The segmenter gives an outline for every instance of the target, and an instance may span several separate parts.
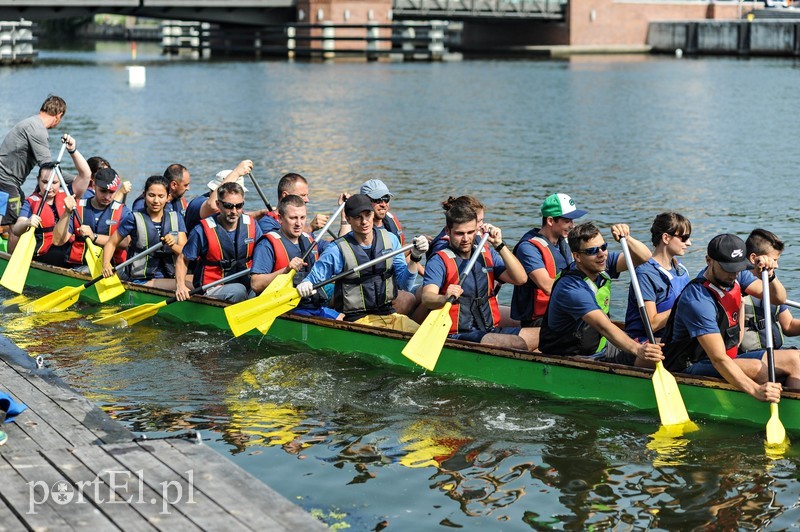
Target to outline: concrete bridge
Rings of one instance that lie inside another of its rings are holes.
[[[284,23],[296,19],[297,10],[303,8],[304,0],[0,0],[0,20],[12,20],[22,18],[33,20],[44,20],[71,17],[89,16],[100,13],[119,14],[164,19],[191,20],[228,25],[259,26]],[[391,0],[392,15],[397,19],[497,20],[502,19],[527,20],[564,20],[566,0]]]

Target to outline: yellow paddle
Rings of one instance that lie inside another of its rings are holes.
[[[22,293],[36,248],[35,229],[32,225],[20,237],[3,274],[0,278],[0,284],[9,290],[18,294]],[[52,170],[43,196],[36,214],[41,215],[54,179],[57,173]],[[66,148],[65,142],[61,148],[56,164],[59,163]]]
[[[769,288],[769,273],[766,269],[762,271],[762,284],[763,288],[762,303],[762,307],[764,312],[767,349],[768,372],[770,382],[775,382],[774,351],[774,345],[772,331],[772,315]],[[770,418],[766,425],[766,443],[770,446],[782,446],[788,444],[785,428],[779,419],[778,403],[770,403]]]
[[[295,308],[301,300],[301,296],[293,286],[288,286],[284,289],[274,292],[263,292],[257,297],[224,308],[228,323],[235,336],[240,336],[265,323],[270,325],[279,316]],[[323,286],[337,281],[341,279],[413,248],[413,244],[408,244],[337,275],[313,285],[314,290]]]
[[[319,237],[314,239],[313,243],[305,253],[301,257],[304,262],[315,248],[318,244],[320,238],[329,230],[331,226],[341,213],[345,206],[344,201],[331,216],[323,227],[318,233]],[[276,292],[292,285],[293,278],[296,273],[295,269],[290,271],[290,272],[276,276],[265,290],[269,292]]]
[[[105,279],[102,275],[103,268],[102,259],[102,249],[93,243],[89,238],[81,237],[84,241],[85,248],[84,257],[92,278],[100,278],[95,287],[99,298],[101,302],[106,302],[124,293],[125,289],[117,275]],[[67,186],[59,166],[56,166],[55,169],[63,190],[67,191]],[[79,226],[83,225],[81,218],[77,211],[72,212],[75,217]],[[50,310],[58,310],[54,308]]]
[[[101,282],[105,278],[101,275],[77,287],[63,287],[28,304],[20,306],[20,309],[26,312],[59,311],[65,310],[77,301],[81,292],[86,289]],[[104,296],[108,298],[104,300],[101,298],[102,303],[124,293],[125,289],[116,275],[117,271],[131,263],[161,248],[164,242],[159,243],[123,262],[113,268],[119,288],[115,290],[111,289],[104,291]]]
[[[431,311],[403,349],[402,354],[412,361],[432,372],[437,362],[452,325],[452,319],[449,313],[452,305],[457,298],[450,296],[441,308]],[[463,283],[466,276],[472,269],[489,237],[487,232],[481,239],[471,256],[460,276],[459,284]]]
[[[652,378],[661,424],[666,426],[677,425],[686,425],[684,431],[697,430],[697,426],[690,420],[683,400],[675,378],[667,371],[662,362],[658,362]],[[634,291],[640,315],[650,342],[656,344],[651,325],[645,307],[634,265],[631,257],[626,238],[622,236],[620,240],[629,273],[631,277],[631,285]]]
[[[160,309],[170,304],[177,302],[177,298],[174,296],[158,303],[145,304],[123,311],[114,314],[110,316],[94,320],[93,323],[97,325],[114,326],[130,326],[144,320],[157,314]],[[250,273],[250,268],[241,271],[218,280],[194,289],[190,292],[190,296],[204,293],[209,289],[213,287],[236,279]]]

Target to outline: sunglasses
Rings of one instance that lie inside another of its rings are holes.
[[[678,238],[684,243],[688,241],[691,237],[691,234],[686,234],[680,235],[674,234],[670,236],[672,236],[676,238]]]
[[[220,200],[219,201],[220,205],[227,210],[234,210],[234,209],[238,210],[243,209],[244,205],[244,202],[236,203],[231,203]]]
[[[391,199],[391,195],[385,195],[379,198],[375,199],[371,198],[371,202],[374,203],[389,203]]]
[[[605,243],[599,246],[591,247],[580,250],[577,252],[590,256],[597,255],[601,251],[606,251],[608,247],[608,243]]]

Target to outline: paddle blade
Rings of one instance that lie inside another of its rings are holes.
[[[402,351],[402,354],[417,364],[433,372],[452,325],[452,320],[449,313],[452,304],[448,302],[440,309],[430,312],[422,324]]]
[[[288,287],[293,286],[293,279],[296,272],[293,268],[289,273],[277,275],[273,280],[267,287],[264,291],[264,293],[274,293],[279,291],[284,290]]]
[[[662,425],[668,426],[684,424],[690,421],[686,408],[676,381],[673,375],[667,371],[661,362],[658,362],[652,378],[654,388],[660,417]]]
[[[93,321],[93,324],[107,326],[118,326],[123,327],[133,325],[157,314],[159,310],[167,305],[167,299],[158,303],[150,304],[145,304],[102,318]]]
[[[287,287],[281,291],[272,293],[263,292],[258,297],[228,306],[224,309],[229,326],[234,335],[238,337],[246,333],[271,319],[273,320],[282,314],[296,307],[301,298],[296,289],[292,287]]]
[[[30,303],[20,306],[20,309],[25,312],[62,311],[66,309],[77,301],[81,292],[84,290],[84,285],[76,287],[63,287],[53,292],[35,300]]]
[[[99,300],[104,303],[125,293],[126,289],[116,274],[96,283],[95,285]]]
[[[778,403],[770,403],[770,409],[771,415],[766,426],[766,443],[769,445],[781,445],[785,444],[787,440],[785,428],[779,418],[778,409]]]
[[[36,243],[34,229],[31,227],[20,237],[16,247],[10,258],[2,277],[0,277],[0,285],[11,291],[19,294],[23,290],[33,256],[35,251]]]
[[[89,269],[92,278],[96,278],[102,275],[102,248],[99,247],[90,240],[86,238],[85,243],[85,247],[84,258]]]
[[[263,334],[267,334],[275,320],[281,315],[296,308],[298,301],[290,300],[289,302],[274,309],[268,315],[263,318],[264,321],[259,324],[256,328]]]

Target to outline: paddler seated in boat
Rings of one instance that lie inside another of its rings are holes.
[[[292,281],[295,287],[304,280],[318,257],[316,250],[311,252],[303,263],[302,257],[314,242],[313,236],[305,231],[307,213],[305,201],[297,195],[284,196],[278,205],[280,220],[280,229],[266,234],[256,244],[251,272],[251,287],[255,294],[260,294],[280,275],[295,271]],[[308,316],[314,316],[332,319],[343,319],[342,314],[328,307],[324,291],[320,290],[310,298],[304,298],[291,313]]]
[[[88,239],[98,246],[103,247],[118,229],[123,218],[130,215],[130,211],[125,205],[114,199],[122,186],[122,180],[113,168],[100,168],[94,176],[94,193],[77,201],[70,195],[65,200],[66,208],[77,213],[71,224],[57,225],[54,234],[54,239],[63,240],[63,236],[59,232],[64,231],[81,238],[74,238],[67,257],[68,266],[85,273],[89,271],[84,258],[85,245],[84,240]],[[119,264],[126,259],[130,236],[122,239],[116,249],[112,264]],[[78,225],[79,218],[84,225]]]
[[[707,268],[687,285],[678,298],[666,326],[663,337],[665,358],[664,365],[669,371],[723,378],[735,387],[761,401],[778,402],[782,388],[780,383],[769,383],[766,352],[762,349],[739,354],[740,335],[739,314],[742,302],[742,289],[737,279],[750,267],[759,274],[766,269],[771,279],[768,288],[777,305],[785,300],[785,290],[775,276],[776,261],[765,255],[757,256],[755,265],[748,260],[745,243],[734,234],[720,234],[708,243],[706,260]],[[795,350],[774,350],[775,371],[778,378],[785,378],[786,386],[794,388],[800,387],[800,359]]]
[[[48,162],[41,165],[38,173],[36,190],[23,203],[16,221],[11,230],[12,234],[19,237],[31,227],[36,228],[34,233],[36,244],[33,260],[52,265],[66,267],[66,257],[71,245],[70,241],[71,235],[66,228],[70,222],[71,212],[64,203],[68,194],[61,190],[59,180],[54,174],[55,163]],[[64,227],[56,238],[55,228],[59,223]],[[41,213],[37,214],[46,190],[47,192]],[[50,189],[46,188],[50,181]]]
[[[683,289],[691,280],[688,270],[677,258],[685,255],[687,249],[691,244],[691,235],[692,227],[690,221],[681,214],[673,212],[663,212],[655,217],[650,230],[654,251],[651,259],[636,268],[637,277],[647,314],[656,340],[662,336],[663,330],[675,301]],[[644,342],[648,338],[639,310],[634,290],[631,286],[629,290],[625,326],[625,330],[628,335],[640,342]]]
[[[95,177],[98,171],[103,168],[111,168],[110,164],[105,158],[98,156],[93,156],[86,160],[91,172],[91,177],[89,185],[86,191],[82,197],[87,199],[92,197],[95,193],[95,184],[94,186]],[[124,204],[128,193],[132,190],[132,186],[131,182],[127,180],[123,180],[117,190],[113,198],[113,201]]]
[[[417,266],[428,247],[428,239],[421,235],[413,239],[414,248],[411,254],[411,261],[407,264],[402,254],[398,254],[369,268],[360,271],[337,281],[334,286],[333,308],[343,314],[346,321],[411,332],[415,332],[420,326],[407,316],[396,312],[392,305],[398,289],[411,291],[417,276]],[[314,293],[313,285],[356,267],[391,251],[400,249],[400,241],[387,230],[374,227],[372,203],[367,195],[355,194],[346,200],[344,210],[348,224],[352,227],[351,231],[328,246],[315,263],[304,281],[296,287],[301,297],[311,297]]]
[[[371,200],[374,214],[373,218],[374,226],[388,231],[397,237],[402,247],[405,243],[404,232],[398,218],[389,211],[391,200],[393,196],[384,182],[378,179],[371,179],[362,184],[359,193],[368,196]],[[393,303],[395,310],[402,314],[411,315],[417,305],[415,294],[404,290],[398,290],[398,294]],[[424,274],[424,268],[418,263],[418,274]],[[410,251],[405,254],[406,262],[410,261]]]
[[[756,351],[766,349],[766,332],[764,310],[761,298],[745,294],[743,298],[743,310],[740,314],[740,324],[744,332],[739,348],[740,352]],[[764,229],[757,228],[752,231],[745,242],[747,256],[751,263],[755,264],[758,256],[765,255],[778,262],[786,244],[777,235]],[[784,349],[784,336],[800,336],[800,320],[793,317],[791,312],[785,304],[771,304],[773,347],[777,349]]]
[[[527,274],[526,282],[522,285],[514,287],[511,305],[511,317],[519,321],[522,327],[540,327],[555,280],[573,261],[567,240],[567,236],[575,224],[574,220],[587,214],[587,211],[578,209],[571,197],[565,194],[555,193],[546,198],[541,207],[542,224],[540,229],[533,228],[521,238],[514,249],[514,254],[521,263]]]
[[[106,278],[114,274],[111,261],[121,243],[126,237],[130,236],[129,255],[133,256],[153,246],[160,240],[165,243],[163,248],[129,265],[124,277],[135,283],[175,291],[175,259],[181,252],[186,242],[186,235],[183,217],[175,211],[166,211],[166,206],[169,200],[169,182],[164,176],[156,175],[148,178],[144,186],[145,211],[134,211],[122,218],[118,230],[114,232],[103,247],[103,273]]]
[[[176,300],[183,301],[190,298],[190,291],[186,284],[186,276],[190,262],[194,263],[193,282],[195,288],[202,286],[239,272],[250,267],[256,242],[263,235],[257,223],[247,214],[243,213],[245,202],[245,190],[235,181],[221,184],[216,190],[219,213],[203,219],[192,231],[176,263]],[[206,296],[234,303],[244,301],[247,297],[250,288],[247,275],[228,283],[214,286],[205,293]]]
[[[168,200],[165,208],[165,212],[173,211],[178,213],[183,220],[185,218],[186,210],[188,206],[188,202],[185,197],[186,192],[190,189],[191,179],[190,173],[186,167],[177,163],[173,163],[168,166],[163,175],[167,180],[169,184],[169,189]],[[146,200],[142,194],[134,202],[132,206],[132,211],[140,211],[144,210]]]
[[[308,180],[303,176],[296,173],[287,173],[280,178],[277,188],[279,202],[284,197],[291,195],[296,195],[301,197],[305,203],[310,203]],[[271,232],[269,231],[279,230],[280,225],[278,212],[267,209],[260,210],[259,224],[264,234]],[[327,223],[329,216],[317,213],[309,222],[306,228],[307,232],[317,231],[323,227]]]
[[[501,327],[499,306],[493,291],[495,278],[516,285],[524,283],[526,279],[524,268],[503,241],[501,229],[486,223],[482,229],[490,235],[487,243],[493,247],[476,250],[476,238],[479,234],[477,211],[466,204],[457,204],[446,212],[446,229],[449,243],[448,248],[438,251],[428,260],[422,288],[422,303],[429,309],[441,308],[451,296],[457,298],[451,308],[452,325],[449,334],[450,338],[480,343],[520,349],[536,349],[538,342],[538,328]],[[474,253],[481,253],[470,272],[461,271]],[[466,273],[463,283],[459,283],[459,278]]]
[[[628,270],[623,253],[607,251],[607,244],[599,230],[591,221],[576,226],[569,232],[568,239],[574,262],[555,282],[541,327],[539,348],[542,353],[556,355],[579,356],[602,361],[649,367],[654,367],[655,363],[663,358],[661,345],[648,343],[640,344],[631,338],[612,322],[609,316],[612,279],[618,278],[621,271]],[[634,265],[644,264],[651,256],[651,252],[643,243],[632,237],[628,224],[616,224],[611,227],[611,234],[615,240],[626,237]]]
[[[244,176],[251,172],[253,167],[253,162],[250,160],[243,160],[232,170],[223,170],[217,173],[207,186],[209,190],[202,195],[192,199],[189,203],[186,210],[185,221],[188,234],[199,224],[201,220],[219,213],[217,189],[222,184],[230,182],[237,182],[245,193],[245,195],[248,191],[244,184]],[[253,217],[254,213],[248,213]]]

